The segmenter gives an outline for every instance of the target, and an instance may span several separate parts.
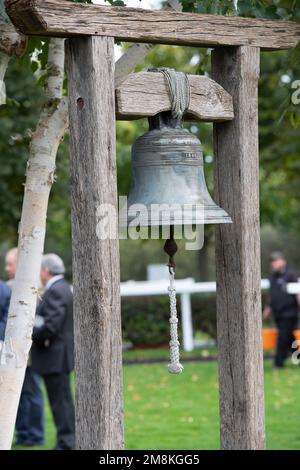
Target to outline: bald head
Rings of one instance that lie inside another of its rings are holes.
[[[5,270],[9,278],[10,279],[14,279],[16,273],[17,259],[18,253],[18,249],[16,248],[11,248],[7,253],[5,259]]]

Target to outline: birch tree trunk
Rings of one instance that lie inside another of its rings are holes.
[[[37,128],[32,139],[30,151],[30,156],[27,166],[22,213],[19,231],[18,258],[15,281],[13,285],[4,344],[1,352],[0,369],[0,449],[10,449],[12,443],[15,421],[30,348],[32,343],[31,339],[35,313],[41,261],[44,245],[47,209],[49,194],[55,178],[55,163],[58,146],[65,133],[68,124],[67,101],[62,96],[62,91],[64,75],[64,39],[51,39],[49,48],[48,67],[48,76],[45,89],[46,99]]]

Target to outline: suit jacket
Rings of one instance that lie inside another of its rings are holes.
[[[59,279],[52,284],[45,292],[41,301],[37,308],[36,314],[40,317],[40,325],[34,327],[32,336],[33,344],[31,351],[32,363],[32,367],[34,371],[41,375],[45,375],[70,372],[74,367],[74,350],[73,327],[73,296],[69,284],[63,279]]]
[[[4,282],[0,280],[0,341],[3,341],[5,336],[5,331],[6,325],[9,306],[10,301],[11,291],[10,287]]]

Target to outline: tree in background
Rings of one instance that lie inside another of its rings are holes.
[[[22,212],[19,231],[18,254],[18,260],[15,280],[13,285],[4,342],[1,352],[0,372],[2,379],[0,383],[0,419],[1,423],[0,444],[0,449],[9,449],[11,445],[18,404],[28,360],[28,355],[32,342],[31,338],[34,321],[37,296],[39,284],[39,274],[46,230],[46,218],[49,194],[55,178],[55,164],[57,149],[68,125],[67,101],[63,99],[62,93],[64,74],[64,39],[51,39],[49,49],[47,68],[47,79],[45,83],[45,100],[36,130],[32,137],[30,145],[30,155],[27,165]]]

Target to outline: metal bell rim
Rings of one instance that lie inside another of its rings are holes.
[[[138,226],[143,227],[152,227],[176,225],[176,226],[193,225],[225,224],[229,224],[233,222],[231,218],[222,208],[218,208],[214,205],[210,206],[206,206],[203,210],[200,217],[195,215],[195,211],[191,210],[184,213],[184,217],[180,216],[179,217],[173,216],[167,221],[163,220],[161,215],[159,212],[159,217],[152,217],[150,223],[148,217],[140,217]],[[120,228],[127,228],[131,222],[135,219],[135,216],[129,216],[127,212],[127,217],[121,214],[119,220],[119,224]],[[208,212],[212,212],[212,215],[207,214]],[[151,213],[150,209],[147,213]]]

